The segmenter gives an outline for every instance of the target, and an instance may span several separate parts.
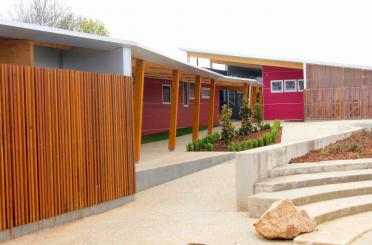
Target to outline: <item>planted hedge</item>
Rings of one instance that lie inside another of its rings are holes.
[[[187,151],[212,151],[213,149],[213,144],[218,141],[221,137],[219,133],[216,132],[209,136],[204,137],[204,138],[196,140],[196,141],[188,143],[186,146]]]
[[[228,150],[231,151],[240,151],[247,150],[264,146],[268,145],[275,142],[278,136],[279,131],[281,123],[278,120],[274,121],[272,129],[270,133],[267,133],[260,137],[260,138],[252,140],[248,140],[241,142],[233,142],[228,145]]]

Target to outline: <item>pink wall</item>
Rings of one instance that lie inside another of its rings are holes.
[[[273,120],[277,119],[284,120],[304,120],[304,111],[303,92],[291,92],[271,93],[271,80],[303,79],[303,69],[296,69],[277,67],[263,66],[262,71],[264,90],[263,94],[264,114],[264,120]]]
[[[171,84],[171,80],[166,80],[150,78],[145,78],[144,87],[144,98],[143,117],[142,134],[145,135],[161,132],[169,130],[169,124],[170,104],[162,104],[162,84]],[[189,106],[183,106],[183,82],[180,82],[179,93],[178,117],[177,124],[178,128],[191,127],[192,125],[193,116],[194,100],[192,99],[189,100]],[[200,125],[208,125],[208,115],[209,99],[205,99],[201,98]],[[218,115],[219,99],[219,89],[216,87],[215,106],[215,115],[214,120],[215,126],[218,122],[217,115]],[[202,87],[209,87],[209,84],[202,84]]]

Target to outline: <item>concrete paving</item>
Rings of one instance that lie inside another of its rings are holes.
[[[26,244],[31,245],[47,244],[51,245],[90,244],[105,244],[145,245],[149,244],[162,245],[172,244],[177,245],[192,243],[217,244],[225,245],[234,244],[292,244],[288,241],[267,241],[257,235],[252,225],[255,219],[248,218],[247,212],[236,212],[235,193],[235,169],[233,165],[233,160],[220,165],[210,168],[142,192],[136,195],[136,201],[119,208],[73,222],[37,232],[11,241],[5,242],[4,245]]]

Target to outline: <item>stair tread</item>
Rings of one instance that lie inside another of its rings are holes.
[[[271,169],[269,175],[273,177],[291,175],[295,174],[299,174],[316,173],[328,171],[338,171],[337,169],[347,168],[351,169],[372,168],[372,158],[365,158],[367,159],[362,159],[340,160],[325,161],[315,162],[308,162],[302,163],[288,164]]]
[[[329,245],[343,245],[348,244],[366,232],[372,229],[372,211],[348,216],[334,220],[318,225],[317,230],[311,233],[302,234],[295,238],[293,243],[296,244]]]
[[[359,189],[364,188],[372,188],[372,179],[367,181],[362,181],[342,183],[332,184],[317,186],[306,187],[294,189],[285,190],[274,192],[262,192],[255,194],[250,197],[255,198],[269,199],[278,200],[285,198],[292,200],[305,197],[310,197],[314,195],[325,194],[339,191],[343,191]]]
[[[298,206],[306,211],[307,211],[310,216],[315,218],[320,216],[326,214],[349,208],[357,207],[362,205],[371,204],[372,207],[372,194],[368,194],[370,195],[363,195],[347,197],[334,199],[323,201],[313,203],[300,206]]]
[[[271,178],[266,179],[256,183],[255,185],[272,185],[284,183],[298,182],[302,182],[308,180],[318,180],[330,178],[335,178],[339,177],[350,176],[367,175],[372,174],[372,169],[360,169],[356,170],[338,171],[321,173],[299,174],[295,175],[283,176]]]

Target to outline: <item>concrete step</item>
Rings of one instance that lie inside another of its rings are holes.
[[[308,187],[281,191],[275,192],[263,192],[253,195],[248,198],[249,216],[255,218],[259,217],[270,207],[273,202],[286,198],[290,199],[295,205],[302,205],[317,202],[333,199],[354,196],[372,194],[372,180],[368,181],[362,181],[358,182],[342,183]]]
[[[318,225],[317,230],[311,233],[303,234],[299,236],[294,239],[293,244],[322,245],[343,245],[352,244],[354,245],[353,241],[355,241],[355,245],[362,245],[372,244],[372,243],[360,243],[358,238],[366,232],[372,230],[372,212],[367,212],[349,216],[348,216]]]
[[[336,171],[341,171],[361,169],[365,169],[372,168],[372,161],[371,157],[366,159],[341,160],[331,161],[326,161],[306,163],[289,164],[269,170],[269,174],[270,178],[275,177],[293,175],[301,174],[318,173]]]
[[[372,194],[364,195],[333,199],[331,200],[324,201],[298,206],[308,212],[308,214],[316,220],[317,224],[319,224],[342,217],[359,213],[365,212],[372,211]]]
[[[357,169],[359,170],[340,171],[320,173],[304,174],[293,175],[270,178],[256,183],[254,187],[255,189],[255,193],[264,192],[271,192],[285,190],[315,186],[339,183],[354,182],[359,181],[372,180],[372,169]]]

